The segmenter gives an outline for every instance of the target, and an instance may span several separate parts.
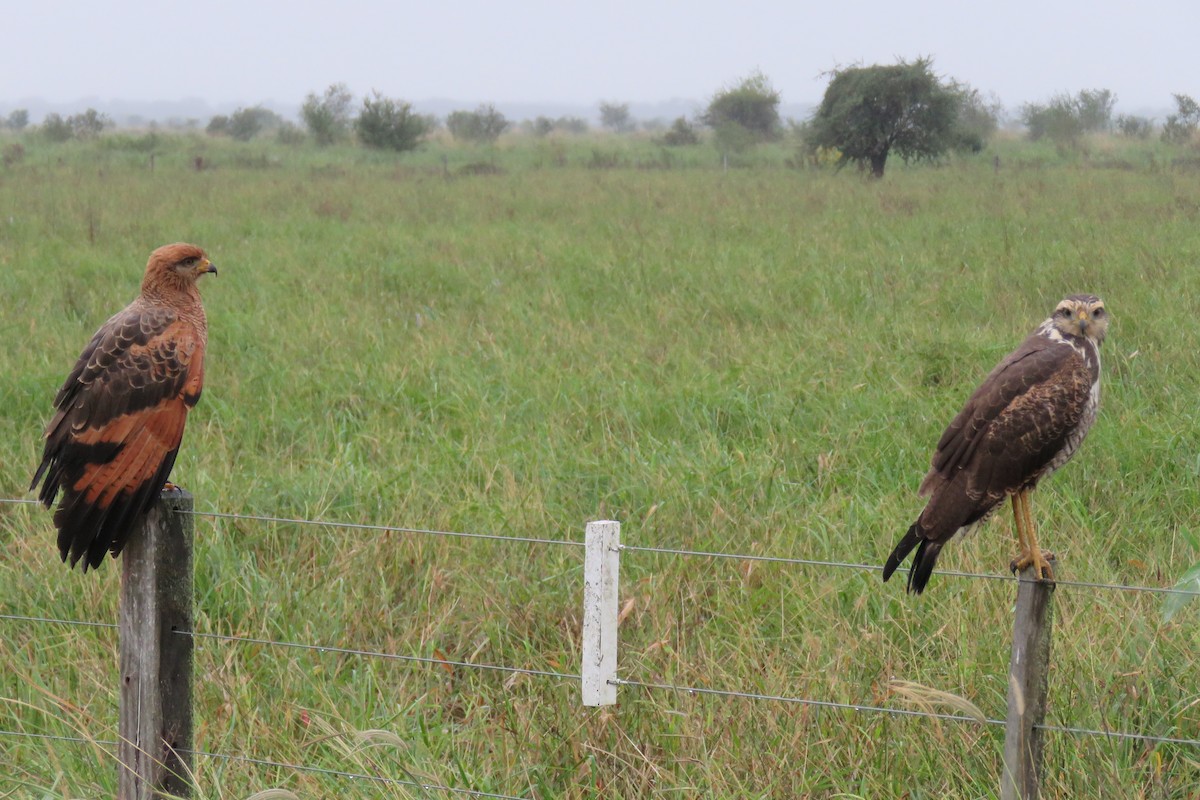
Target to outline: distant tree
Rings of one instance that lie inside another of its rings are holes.
[[[1113,92],[1105,89],[1083,90],[1074,95],[1060,93],[1054,96],[1046,103],[1024,104],[1019,115],[1027,130],[1030,140],[1037,141],[1044,138],[1054,142],[1059,148],[1076,147],[1084,134],[1111,131],[1113,108],[1117,98]]]
[[[1121,136],[1145,140],[1149,138],[1154,128],[1153,122],[1150,118],[1132,115],[1118,115],[1115,121],[1116,130]]]
[[[1097,90],[1081,90],[1074,99],[1074,104],[1081,126],[1085,132],[1093,133],[1106,132],[1112,128],[1113,109],[1118,96],[1106,88]]]
[[[282,125],[283,121],[279,115],[261,106],[254,106],[247,108],[238,108],[229,116],[227,130],[229,136],[239,141],[248,141],[263,131],[276,129]]]
[[[1021,108],[1020,119],[1027,129],[1029,138],[1033,141],[1038,141],[1044,138],[1048,139],[1060,147],[1075,147],[1085,132],[1084,124],[1078,112],[1078,107],[1074,98],[1066,94],[1058,94],[1045,104],[1026,104]]]
[[[587,121],[581,117],[571,116],[564,116],[554,120],[554,129],[570,134],[578,135],[587,134],[590,128]]]
[[[363,106],[353,125],[359,139],[367,146],[382,149],[390,149],[399,152],[415,149],[425,135],[435,127],[434,121],[415,112],[409,103],[385,97],[376,91],[373,96],[364,98]]]
[[[1162,141],[1172,144],[1185,144],[1191,141],[1200,123],[1200,104],[1189,95],[1181,94],[1173,94],[1177,107],[1177,113],[1167,116],[1161,135]]]
[[[8,128],[17,132],[23,131],[29,125],[29,113],[27,109],[14,109],[7,117],[5,123]]]
[[[894,65],[857,67],[835,70],[821,102],[806,128],[806,144],[812,153],[835,150],[840,153],[839,165],[853,163],[870,166],[872,177],[882,178],[888,157],[894,153],[907,161],[936,159],[962,143],[959,115],[963,100],[960,88],[952,82],[943,83],[933,71],[931,58],[919,58],[911,62],[901,61]]]
[[[446,119],[446,127],[455,139],[485,144],[494,143],[504,131],[510,127],[510,123],[503,114],[489,104],[483,104],[473,111],[454,111]]]
[[[230,119],[225,115],[215,115],[210,120],[205,129],[207,134],[211,136],[223,136],[228,135]]]
[[[781,119],[778,111],[780,95],[761,72],[756,71],[736,84],[715,93],[701,118],[702,122],[716,131],[719,138],[729,141],[744,141],[757,142],[768,141],[778,138],[781,131]]]
[[[75,137],[82,140],[92,139],[97,137],[106,127],[111,127],[112,121],[107,115],[101,114],[92,108],[88,108],[85,112],[67,117],[66,122],[70,126]]]
[[[684,116],[680,116],[674,121],[669,129],[660,139],[661,143],[666,146],[681,146],[694,145],[700,143],[700,137],[694,125]]]
[[[52,112],[46,115],[40,127],[40,133],[47,141],[58,143],[68,141],[74,135],[74,131],[70,123],[57,113]]]
[[[995,95],[986,98],[977,90],[965,84],[956,84],[954,87],[959,96],[959,105],[956,126],[956,149],[979,152],[999,128],[999,123],[1003,108],[1001,103]]]
[[[601,102],[599,108],[602,127],[617,133],[626,133],[634,130],[636,126],[631,116],[629,103]]]
[[[554,131],[554,120],[544,116],[539,116],[529,123],[530,130],[534,136],[541,137],[547,136]]]
[[[301,108],[301,117],[307,129],[319,146],[327,146],[343,139],[349,134],[351,122],[351,108],[353,101],[353,96],[344,82],[329,85],[321,97],[314,93],[308,94]]]

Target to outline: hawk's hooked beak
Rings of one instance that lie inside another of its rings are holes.
[[[197,266],[196,270],[197,274],[211,273],[215,275],[219,272],[216,267],[210,260],[206,258]]]
[[[1082,332],[1086,333],[1090,320],[1086,310],[1081,310],[1078,315],[1078,320],[1081,331]]]

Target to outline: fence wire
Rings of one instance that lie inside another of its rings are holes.
[[[973,723],[1003,727],[1007,725],[1006,720],[991,718],[894,708],[862,704],[845,703],[786,696],[638,681],[634,680],[617,679],[608,681],[611,685],[636,687],[688,695],[704,695],[743,699],[769,701],[823,708],[881,714]],[[1109,730],[1101,730],[1039,723],[1038,728],[1046,731],[1104,738],[1155,742],[1200,747],[1200,739],[1194,739]]]
[[[701,695],[784,703],[840,710],[1003,726],[1007,721],[999,719],[815,699],[792,696],[690,686],[624,679],[608,681],[614,686],[624,686],[696,696]],[[303,650],[324,654],[333,654],[416,663],[444,667],[455,667],[576,681],[582,680],[580,675],[554,671],[467,662],[436,657],[406,655],[361,649],[219,634],[175,630],[174,634],[234,643]],[[1046,724],[1040,724],[1039,728],[1048,731],[1083,736],[1173,744],[1200,747],[1200,739]],[[114,624],[6,614],[0,614],[0,619],[17,621],[116,628]],[[205,754],[220,758],[220,754]]]
[[[576,547],[585,547],[584,541],[439,530],[338,521],[316,520],[265,515],[193,510],[179,512],[201,517],[368,531],[405,533],[484,540]],[[881,572],[884,567],[875,564],[699,550],[622,544],[619,549],[625,551],[667,555],[773,563],[802,566],[809,566],[856,571]],[[1067,580],[1055,578],[1056,587],[1070,587],[1123,592],[1200,597],[1200,589],[1189,589]],[[1016,583],[1021,579],[1011,575],[968,572],[938,569],[940,576]],[[0,498],[0,504],[38,504],[37,500],[18,498]]]
[[[749,692],[617,679],[615,685],[694,695],[704,695],[798,704],[813,707],[1004,726],[1005,720]],[[580,675],[552,671],[458,661],[433,657],[405,655],[360,649],[199,632],[174,631],[178,634],[238,644],[249,644],[408,662],[579,681]],[[418,528],[211,511],[189,511],[192,516],[328,528],[405,533],[533,544],[584,547],[583,541],[435,530]],[[653,554],[773,563],[879,573],[883,567],[873,564],[623,544],[621,550]],[[1197,739],[1044,724],[1037,726],[1043,730],[1073,735],[1194,746],[1200,746]],[[1198,596],[1199,590],[1065,580],[1055,580],[1056,586],[1152,594]],[[376,780],[375,776],[359,775],[245,757],[195,751],[195,755],[254,763],[270,766]],[[0,620],[106,628],[118,627],[111,623],[0,613]],[[1016,582],[1020,579],[1007,575],[939,570],[940,575],[982,580]],[[429,789],[466,793],[484,797],[509,798],[500,795],[387,779],[392,782]],[[84,739],[0,731],[0,735],[20,735],[102,744],[113,744]],[[36,499],[0,498],[0,504],[37,504]]]
[[[301,525],[369,531],[405,533],[522,543],[583,547],[585,543],[580,541],[465,532],[460,532],[337,521],[311,520],[263,515],[218,512],[214,511],[191,511],[181,510],[179,513],[202,517]]]
[[[458,667],[569,680],[582,680],[580,675],[543,670],[466,662],[434,657],[415,656],[340,647],[217,634],[176,630],[172,633],[200,639],[210,639],[234,643],[298,649],[333,654],[340,654],[426,664],[448,667]]]

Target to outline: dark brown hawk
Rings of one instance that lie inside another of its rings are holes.
[[[1096,419],[1100,387],[1100,347],[1109,326],[1108,316],[1101,299],[1091,295],[1071,295],[1016,349],[994,368],[942,435],[919,493],[930,500],[890,555],[882,571],[885,582],[915,547],[917,551],[908,578],[908,591],[919,594],[925,589],[942,547],[956,535],[971,530],[1011,495],[1020,553],[1011,566],[1014,571],[1034,564],[1037,576],[1052,579],[1051,567],[1039,547],[1029,499],[1037,483],[1069,461]]]
[[[31,490],[43,481],[38,498],[50,508],[61,490],[64,496],[54,516],[61,556],[73,566],[82,558],[84,571],[99,566],[108,552],[118,556],[138,518],[153,504],[169,476],[180,445],[187,413],[200,398],[203,382],[207,326],[196,282],[202,274],[218,272],[202,250],[194,245],[179,243],[157,248],[149,257],[139,297],[99,328],[55,397],[56,412],[46,428],[44,454],[32,481]]]

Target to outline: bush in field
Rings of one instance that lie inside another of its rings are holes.
[[[543,116],[539,116],[533,120],[523,123],[523,128],[527,129],[533,136],[544,137],[555,132],[574,134],[585,134],[589,130],[587,121],[577,117],[562,117],[555,119]]]
[[[1167,117],[1161,136],[1163,142],[1173,144],[1185,144],[1191,141],[1200,123],[1200,104],[1190,96],[1183,94],[1174,94],[1174,98],[1177,106],[1177,112]]]
[[[719,144],[740,146],[777,139],[781,131],[781,121],[778,110],[780,95],[761,72],[755,72],[734,85],[717,92],[710,101],[701,121],[716,131]]]
[[[834,150],[840,151],[840,165],[851,163],[870,167],[872,177],[883,177],[887,158],[894,153],[907,161],[932,160],[971,141],[959,128],[960,112],[964,102],[964,90],[958,83],[942,81],[932,70],[932,59],[920,58],[910,62],[835,70],[821,102],[805,129],[805,141],[811,152]]]
[[[92,108],[88,108],[85,112],[68,117],[66,121],[70,126],[75,137],[81,140],[94,139],[106,128],[112,126],[112,121],[107,115],[101,114]]]
[[[263,131],[276,129],[282,125],[283,121],[279,115],[261,106],[255,106],[248,108],[238,108],[228,117],[227,132],[230,137],[239,141],[248,141]]]
[[[1060,93],[1044,104],[1026,104],[1021,111],[1021,120],[1027,129],[1029,138],[1034,141],[1048,139],[1061,148],[1077,146],[1081,137],[1087,133],[1098,133],[1110,130],[1112,126],[1112,111],[1117,98],[1110,90],[1082,90],[1075,95]]]
[[[631,116],[628,103],[601,102],[599,107],[601,122],[601,126],[615,133],[626,133],[634,130],[635,124]]]
[[[957,149],[979,152],[997,131],[1003,106],[995,95],[988,98],[983,97],[979,91],[964,84],[956,84],[955,88],[959,95],[959,105],[956,126]]]
[[[42,137],[51,142],[58,143],[67,141],[73,137],[74,131],[70,123],[57,113],[50,113],[45,116],[39,130]]]
[[[554,129],[570,134],[579,135],[586,134],[590,129],[588,122],[583,118],[571,116],[564,116],[554,120]]]
[[[376,91],[373,96],[364,98],[362,110],[354,123],[356,134],[363,144],[370,147],[401,152],[415,149],[425,135],[435,127],[430,118],[417,114],[409,103],[385,97]]]
[[[1111,130],[1113,110],[1117,97],[1114,93],[1106,89],[1080,90],[1074,100],[1074,105],[1084,131],[1091,133],[1103,133]]]
[[[494,143],[504,131],[510,127],[510,123],[502,113],[489,104],[479,106],[475,111],[454,111],[446,119],[446,127],[456,140],[487,144]]]
[[[24,146],[18,142],[14,142],[4,148],[2,155],[0,155],[0,162],[6,168],[12,167],[18,164],[25,158],[26,152]]]
[[[701,140],[694,125],[687,120],[685,116],[679,116],[659,140],[664,146],[685,146],[698,144]]]
[[[5,127],[17,132],[23,131],[29,125],[29,113],[27,109],[14,109],[7,117],[4,123]]]
[[[301,117],[307,129],[319,146],[326,146],[346,138],[350,132],[353,96],[344,83],[337,83],[329,86],[321,97],[314,93],[308,94],[301,108]]]
[[[1134,115],[1118,115],[1115,121],[1116,130],[1121,136],[1143,140],[1148,139],[1153,131],[1153,123],[1151,119]]]
[[[1069,95],[1059,94],[1044,104],[1026,104],[1021,108],[1020,119],[1027,129],[1029,139],[1033,141],[1048,139],[1061,147],[1075,147],[1086,130],[1078,113],[1073,99]]]
[[[216,115],[211,118],[206,127],[205,131],[210,136],[224,136],[228,135],[229,123],[229,117],[225,115]]]

